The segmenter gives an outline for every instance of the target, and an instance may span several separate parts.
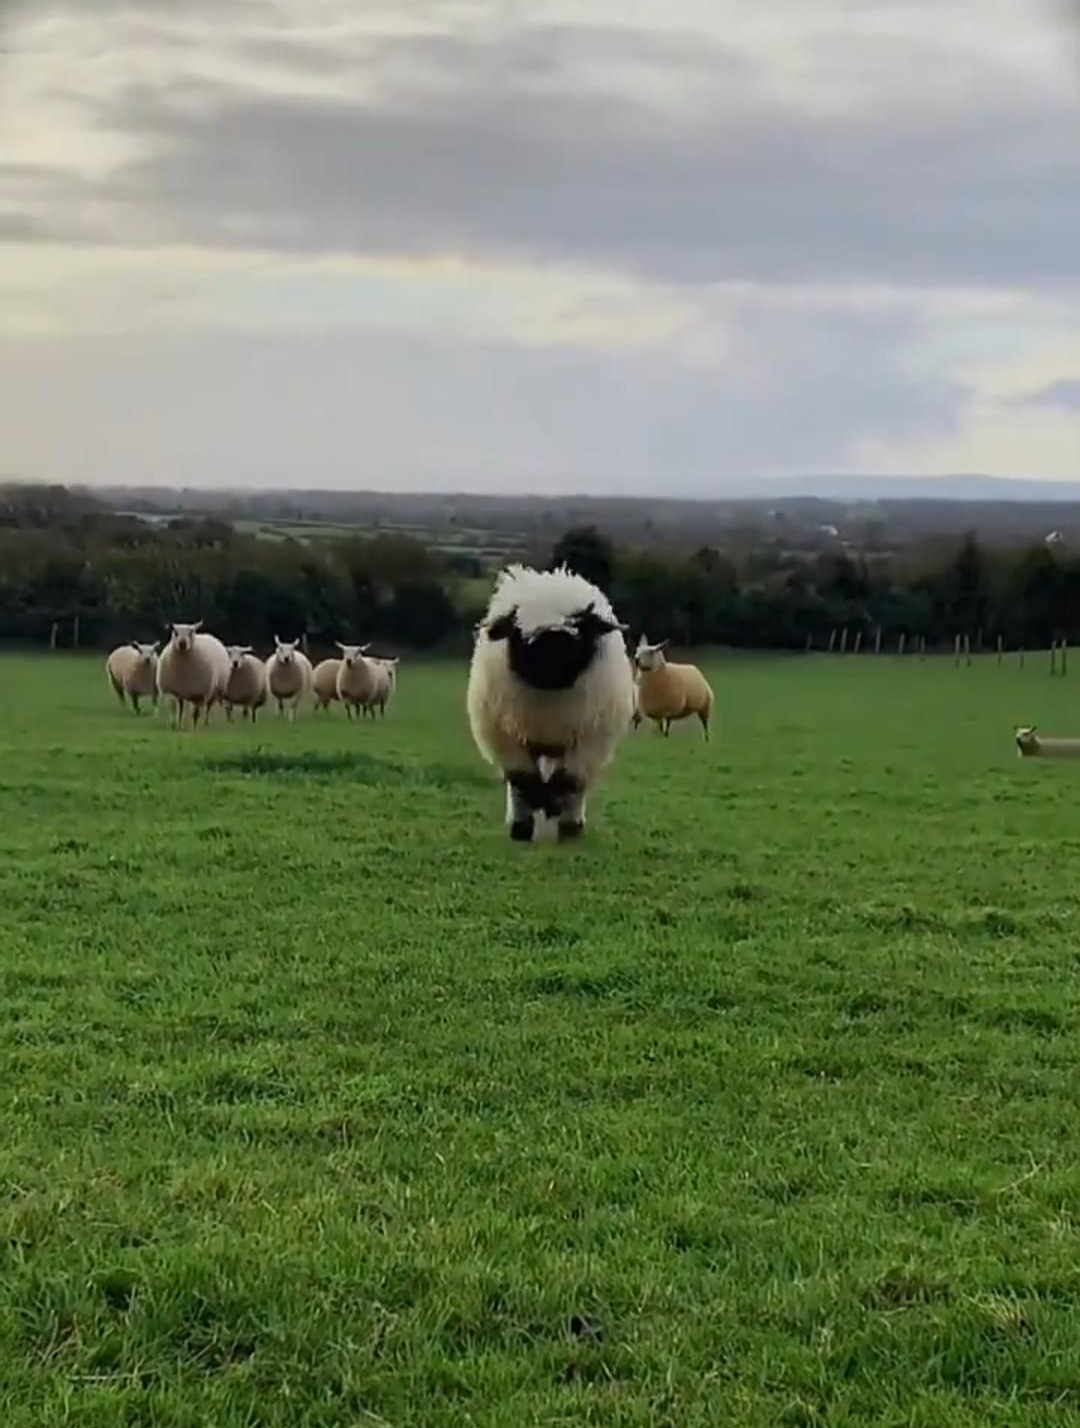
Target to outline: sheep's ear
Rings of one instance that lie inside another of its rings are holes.
[[[366,654],[371,648],[371,643],[365,643],[359,647],[359,652],[362,654]]]
[[[132,649],[134,649],[138,654],[142,655],[142,650],[139,642],[131,641],[130,644]]]
[[[670,639],[664,639],[655,646],[656,650],[663,651],[669,647],[670,643]]]
[[[502,616],[487,626],[488,638],[493,641],[502,641],[508,639],[514,629],[517,611],[516,606],[511,612]]]
[[[609,619],[596,615],[590,607],[579,621],[579,628],[584,632],[588,632],[597,638],[618,631],[625,631],[627,627],[623,624],[613,619]]]
[[[204,622],[200,619],[192,624],[192,631],[197,632],[201,630]]]

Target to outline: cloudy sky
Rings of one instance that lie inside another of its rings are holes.
[[[1080,477],[1080,27],[1069,27],[1066,0],[586,0],[158,0],[0,0],[0,472],[60,480],[712,494],[763,476],[855,471]]]

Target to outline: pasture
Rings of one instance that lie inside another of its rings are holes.
[[[175,736],[161,720],[120,711],[96,657],[0,657],[0,1103],[0,1400],[5,1428],[379,1428],[716,1428],[902,1428],[1031,1428],[1080,1422],[1080,884],[1080,775],[1074,765],[1017,759],[1012,726],[1080,734],[1080,686],[1029,667],[890,659],[716,659],[714,744],[683,726],[665,742],[643,728],[624,745],[579,846],[522,848],[505,839],[501,787],[473,751],[463,715],[464,667],[406,662],[385,724],[305,717]]]

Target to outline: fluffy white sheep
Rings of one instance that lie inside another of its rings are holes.
[[[365,707],[365,713],[375,718],[376,714],[384,718],[388,704],[396,691],[397,667],[399,662],[397,658],[392,659],[369,656],[367,661],[375,667],[378,678],[371,700]]]
[[[268,689],[278,706],[279,716],[295,719],[301,702],[312,685],[312,666],[299,646],[299,641],[285,642],[275,635],[275,648],[266,665]]]
[[[530,842],[537,832],[537,816],[557,821],[559,838],[572,838],[583,832],[587,798],[629,726],[633,710],[633,675],[619,623],[605,595],[587,580],[564,568],[547,572],[514,565],[500,575],[477,635],[468,682],[467,709],[473,737],[483,758],[502,771],[507,787],[507,823],[511,839]]]
[[[321,710],[329,711],[331,703],[338,702],[337,681],[341,660],[336,658],[329,658],[322,661],[314,668],[312,678],[312,687],[316,711]]]
[[[266,667],[262,660],[255,656],[250,646],[230,646],[226,649],[229,660],[229,672],[223,695],[227,716],[231,723],[234,708],[241,709],[243,718],[255,722],[259,710],[265,706],[268,696]]]
[[[344,705],[348,718],[358,717],[369,709],[376,698],[383,679],[382,670],[366,656],[371,644],[349,645],[337,641],[337,648],[342,652],[336,685],[337,695]]]
[[[1016,741],[1019,757],[1080,758],[1080,738],[1072,737],[1049,737],[1037,736],[1035,726],[1029,726],[1016,729]]]
[[[635,653],[637,677],[635,726],[645,718],[651,719],[665,736],[669,734],[672,722],[694,715],[700,720],[705,741],[710,739],[710,722],[714,698],[712,688],[696,665],[670,662],[666,660],[667,639],[651,646],[642,635]]]
[[[140,699],[149,698],[156,707],[158,699],[157,684],[157,643],[145,644],[133,642],[118,647],[111,652],[107,659],[106,668],[107,677],[121,704],[125,706],[128,699],[136,713],[140,713]]]
[[[229,674],[229,658],[225,647],[215,636],[201,631],[202,621],[191,624],[171,624],[170,637],[158,660],[157,679],[159,693],[174,699],[174,728],[182,728],[186,704],[190,704],[192,711],[192,728],[198,725],[200,713],[208,720],[211,707],[222,698]]]

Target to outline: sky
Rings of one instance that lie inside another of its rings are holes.
[[[55,481],[710,496],[811,472],[927,475],[965,471],[1055,479],[1080,478],[1080,16],[1072,0],[482,0],[0,0],[0,473]]]

